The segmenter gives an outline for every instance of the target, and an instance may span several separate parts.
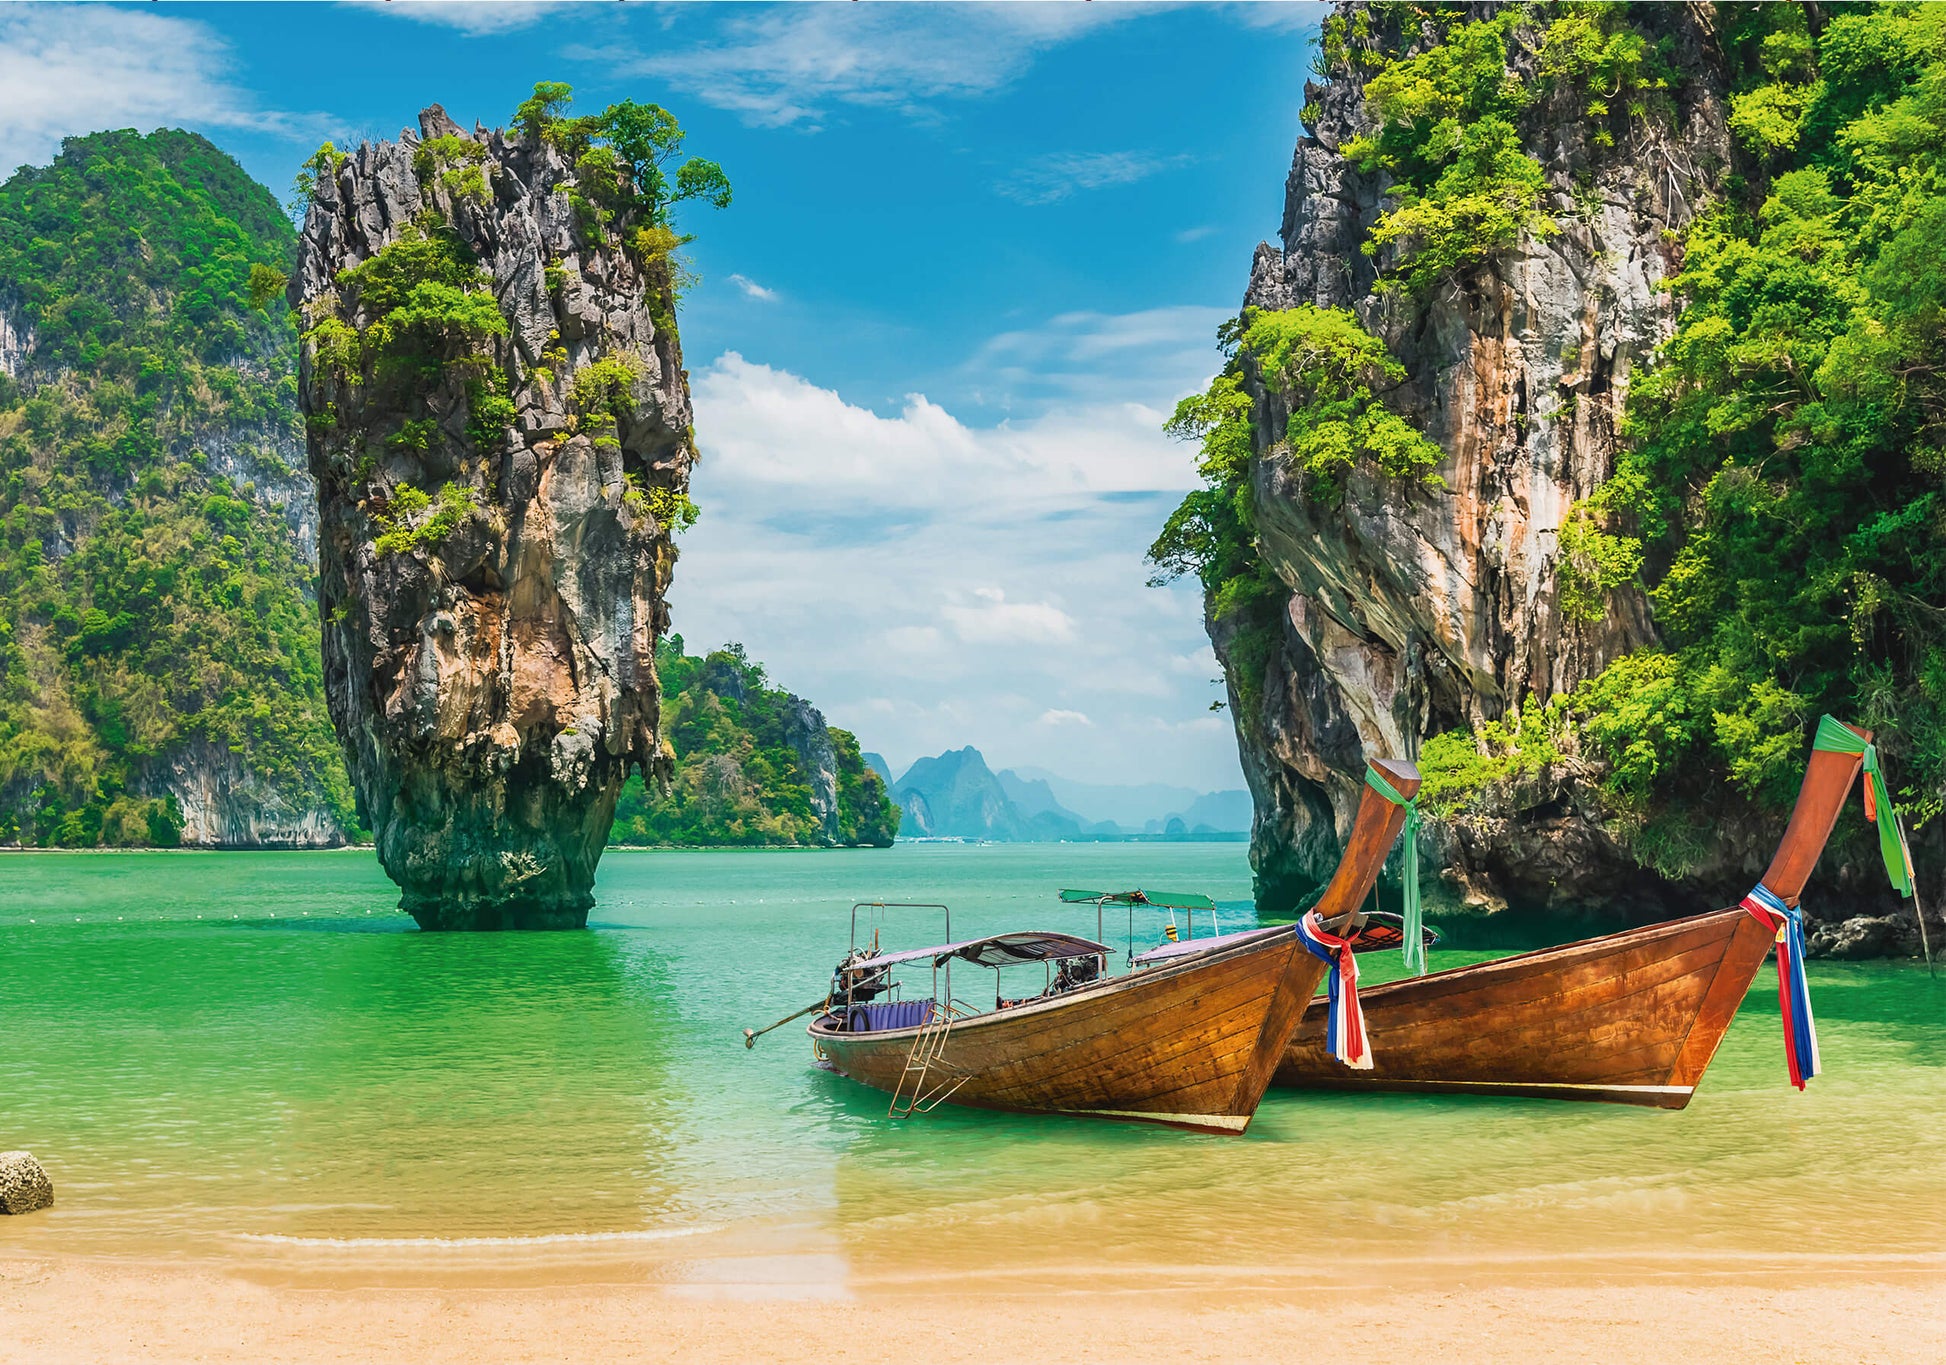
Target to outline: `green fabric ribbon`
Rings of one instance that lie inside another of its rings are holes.
[[[1416,800],[1406,798],[1394,788],[1378,770],[1368,763],[1366,785],[1391,802],[1406,809],[1406,817],[1403,832],[1402,904],[1403,934],[1402,953],[1407,970],[1422,975],[1428,971],[1425,954],[1416,839],[1420,821]]]
[[[1906,841],[1883,778],[1875,748],[1848,726],[1827,714],[1821,718],[1814,742],[1814,750],[1863,755],[1863,794],[1867,817],[1875,821],[1878,829],[1881,855],[1893,887],[1902,897],[1913,893],[1913,873]]]

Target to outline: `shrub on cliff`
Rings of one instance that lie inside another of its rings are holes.
[[[1230,656],[1240,694],[1254,698],[1271,651],[1283,591],[1258,554],[1252,462],[1257,403],[1251,385],[1281,400],[1289,414],[1284,445],[1270,456],[1291,461],[1305,478],[1308,495],[1329,505],[1341,497],[1344,479],[1360,465],[1388,478],[1437,485],[1441,449],[1384,406],[1380,393],[1405,375],[1382,341],[1366,332],[1348,310],[1304,306],[1285,310],[1254,310],[1218,331],[1230,361],[1206,391],[1183,399],[1164,428],[1171,436],[1199,444],[1198,472],[1204,486],[1191,491],[1171,514],[1146,555],[1157,571],[1152,587],[1191,573],[1203,583],[1208,616],[1231,633]]]
[[[718,163],[699,157],[683,157],[686,136],[675,116],[659,105],[623,100],[594,115],[569,116],[573,87],[561,82],[537,83],[530,98],[517,107],[513,122],[524,137],[554,146],[572,163],[588,194],[605,212],[630,216],[650,225],[666,225],[674,204],[697,199],[719,209],[729,206],[733,189]]]
[[[1401,286],[1421,294],[1529,236],[1546,236],[1558,230],[1547,210],[1551,186],[1542,164],[1523,149],[1522,122],[1537,111],[1587,124],[1594,144],[1608,147],[1633,124],[1667,107],[1666,47],[1636,29],[1622,4],[1507,5],[1488,18],[1474,18],[1462,4],[1384,6],[1381,22],[1400,26],[1389,44],[1379,46],[1371,9],[1328,18],[1319,57],[1324,75],[1350,60],[1368,74],[1364,96],[1379,126],[1345,144],[1344,155],[1364,170],[1388,176],[1390,203],[1362,247],[1368,256],[1389,253],[1383,288]],[[1391,53],[1408,46],[1419,49],[1403,56]]]

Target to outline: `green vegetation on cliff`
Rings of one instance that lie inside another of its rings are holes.
[[[1170,436],[1199,444],[1198,472],[1204,485],[1190,492],[1168,518],[1146,556],[1157,571],[1152,586],[1192,573],[1203,583],[1208,618],[1226,632],[1233,676],[1243,699],[1253,700],[1271,651],[1283,592],[1258,553],[1252,461],[1256,406],[1252,384],[1288,409],[1287,439],[1272,457],[1288,461],[1305,480],[1311,497],[1328,502],[1342,495],[1344,478],[1361,464],[1393,479],[1438,485],[1439,447],[1385,407],[1377,391],[1402,381],[1405,372],[1380,340],[1363,330],[1349,310],[1303,306],[1282,311],[1250,310],[1242,320],[1218,329],[1229,362],[1205,392],[1182,399],[1165,427]]]
[[[1680,312],[1674,336],[1632,379],[1618,465],[1603,487],[1571,510],[1561,531],[1561,609],[1571,620],[1600,621],[1616,589],[1637,585],[1651,603],[1658,646],[1626,656],[1564,698],[1530,700],[1486,731],[1430,739],[1421,758],[1430,806],[1454,812],[1473,794],[1572,752],[1600,761],[1605,799],[1647,862],[1681,876],[1703,849],[1694,836],[1732,807],[1783,810],[1795,794],[1811,727],[1827,711],[1877,730],[1907,816],[1922,825],[1946,806],[1946,289],[1946,7],[1904,3],[1856,6],[1716,5],[1713,20],[1731,75],[1730,126],[1739,143],[1719,201],[1705,205],[1683,236],[1671,290]],[[1579,186],[1549,183],[1514,133],[1516,117],[1546,98],[1593,121],[1596,145],[1613,145],[1640,120],[1665,122],[1677,76],[1640,12],[1616,4],[1511,5],[1488,15],[1461,5],[1387,5],[1330,20],[1325,43],[1362,72],[1379,128],[1345,147],[1348,157],[1395,180],[1372,247],[1396,244],[1389,277],[1419,290],[1551,225],[1542,209],[1574,201]]]
[[[296,452],[293,339],[285,318],[252,308],[252,273],[287,269],[295,237],[276,201],[227,156],[193,133],[118,131],[69,140],[50,167],[23,169],[0,188],[0,325],[32,343],[16,349],[11,375],[0,369],[0,842],[67,845],[175,843],[182,815],[170,791],[172,763],[200,766],[210,749],[226,749],[292,810],[322,810],[349,828],[351,799],[325,709],[309,566],[280,504],[306,496],[290,463]]]
[[[1382,17],[1397,23],[1400,38],[1436,33],[1439,40],[1408,57],[1389,57],[1377,43],[1373,9],[1327,19],[1320,59],[1323,73],[1347,59],[1370,73],[1364,93],[1379,126],[1344,145],[1344,155],[1364,170],[1388,175],[1390,206],[1378,219],[1363,250],[1370,256],[1397,248],[1382,289],[1399,283],[1422,294],[1459,269],[1482,262],[1525,235],[1546,236],[1558,230],[1543,206],[1550,185],[1541,163],[1523,149],[1517,121],[1529,107],[1564,94],[1573,97],[1575,115],[1592,125],[1595,145],[1611,147],[1632,123],[1668,109],[1666,50],[1630,24],[1627,4],[1506,5],[1488,19],[1468,18],[1470,6],[1455,3],[1385,5]]]
[[[1611,765],[1615,793],[1700,817],[1726,790],[1773,809],[1789,802],[1801,771],[1804,736],[1826,710],[1880,731],[1902,805],[1922,824],[1946,803],[1946,234],[1946,6],[1898,4],[1830,11],[1789,5],[1721,7],[1720,20],[1734,79],[1731,122],[1749,158],[1726,199],[1689,231],[1674,291],[1683,309],[1675,336],[1629,398],[1629,444],[1613,480],[1598,494],[1612,558],[1639,561],[1665,649],[1621,660],[1577,696],[1584,735]]]
[[[651,796],[639,775],[630,777],[618,804],[611,843],[743,846],[780,845],[890,845],[900,817],[878,775],[864,766],[856,737],[835,727],[824,730],[816,712],[805,702],[769,684],[765,670],[734,644],[699,658],[687,655],[678,634],[660,644],[657,663],[663,687],[662,733],[676,754],[676,773],[667,794]],[[822,777],[825,799],[836,803],[821,810],[818,789]],[[830,750],[823,753],[820,743],[828,733]]]

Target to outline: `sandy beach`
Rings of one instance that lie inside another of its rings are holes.
[[[1294,1355],[1376,1362],[1684,1359],[1695,1362],[1935,1362],[1946,1357],[1946,1269],[1918,1265],[1854,1275],[1826,1270],[1801,1279],[1718,1274],[1701,1262],[1638,1280],[1631,1275],[1577,1283],[1490,1283],[1484,1277],[1394,1292],[1375,1286],[1320,1288],[1209,1284],[1153,1290],[1120,1273],[1041,1286],[1009,1285],[910,1290],[889,1285],[850,1290],[844,1298],[804,1301],[776,1283],[718,1284],[700,1298],[653,1283],[556,1283],[529,1289],[448,1284],[407,1288],[257,1282],[243,1269],[188,1269],[150,1262],[53,1257],[0,1261],[0,1362],[412,1362],[428,1365],[545,1361],[879,1361],[910,1349],[929,1362],[1287,1360]]]

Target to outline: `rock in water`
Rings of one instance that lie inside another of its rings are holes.
[[[49,1207],[54,1203],[53,1187],[45,1171],[34,1157],[26,1151],[0,1152],[0,1214],[23,1214]]]
[[[660,738],[655,639],[666,630],[674,531],[694,512],[686,491],[693,454],[691,403],[673,318],[672,232],[617,200],[612,159],[570,162],[550,139],[531,132],[462,131],[436,105],[420,116],[420,133],[313,162],[317,179],[288,296],[303,315],[300,397],[320,507],[320,602],[329,706],[382,864],[403,890],[401,905],[427,929],[582,927],[617,795],[630,765],[660,779],[670,762]]]

